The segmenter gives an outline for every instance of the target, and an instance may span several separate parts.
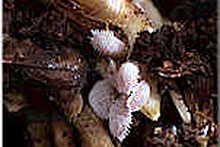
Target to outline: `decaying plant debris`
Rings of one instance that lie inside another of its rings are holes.
[[[164,2],[155,0],[151,2],[135,0],[42,0],[36,1],[20,0],[3,0],[3,74],[4,132],[5,146],[12,146],[13,142],[18,146],[45,147],[49,146],[64,147],[70,146],[99,147],[107,147],[120,146],[124,147],[179,146],[189,147],[194,146],[210,147],[217,146],[218,131],[217,120],[217,28],[217,16],[214,2],[200,1],[193,2],[186,0],[182,2],[176,2],[169,6]],[[18,135],[19,139],[13,141]]]

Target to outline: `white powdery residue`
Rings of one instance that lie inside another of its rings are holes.
[[[130,126],[132,123],[132,116],[131,111],[127,106],[126,101],[123,99],[118,98],[115,103],[115,105],[114,103],[110,109],[109,118],[109,126],[110,130],[114,137],[116,137],[121,143],[124,140],[129,133],[130,131]]]
[[[147,102],[147,98],[148,100],[150,96],[150,88],[148,84],[149,83],[144,82],[146,81],[142,81],[139,83],[138,84],[137,88],[136,88],[128,99],[128,106],[131,110],[133,112],[140,110],[140,108]]]
[[[135,88],[138,84],[138,79],[140,78],[139,71],[140,73],[138,66],[133,63],[129,62],[125,62],[127,63],[122,64],[118,72],[118,74],[116,78],[117,88],[118,91],[122,93],[126,93],[126,94],[130,95],[131,93]]]
[[[125,46],[125,44],[120,40],[116,37],[115,38],[114,33],[113,31],[109,31],[101,30],[102,31],[95,29],[97,30],[91,30],[91,32],[93,35],[92,39],[91,37],[91,42],[94,48],[98,50],[101,54],[108,55],[118,55],[124,52]]]
[[[115,93],[114,88],[111,84],[111,81],[107,79],[101,81],[99,81],[96,83],[92,89],[89,94],[89,102],[92,107],[94,111],[100,118],[104,119],[108,119],[109,111],[110,108],[114,100],[115,96],[114,91]]]

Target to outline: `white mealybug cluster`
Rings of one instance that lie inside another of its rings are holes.
[[[110,109],[109,120],[109,126],[110,130],[113,135],[113,136],[118,138],[118,140],[122,142],[126,137],[129,134],[130,130],[130,126],[132,123],[132,116],[131,111],[127,106],[126,101],[125,101],[122,99],[118,98],[115,103],[114,103]]]
[[[127,94],[128,98],[128,107],[130,108],[132,112],[140,110],[140,109],[147,101],[147,100],[150,96],[150,88],[148,84],[143,80],[139,82],[140,77],[139,73],[140,73],[138,66],[133,63],[129,62],[125,62],[127,63],[122,64],[118,72],[116,80],[117,86],[117,90],[122,93]]]
[[[115,56],[119,55],[124,52],[125,46],[125,44],[120,40],[116,37],[115,38],[114,33],[113,31],[109,31],[94,29],[96,30],[91,30],[91,32],[93,36],[91,39],[91,42],[94,48],[100,52],[100,53],[104,55],[108,55],[111,56],[111,55]]]
[[[105,119],[109,119],[109,127],[112,135],[122,142],[126,137],[129,133],[129,129],[132,122],[132,112],[140,110],[142,106],[148,102],[150,95],[150,89],[148,84],[143,80],[139,82],[140,77],[139,72],[140,72],[138,66],[131,62],[127,62],[122,64],[118,71],[116,71],[116,75],[110,78],[105,79],[101,81],[98,81],[92,89],[89,95],[89,101],[94,111],[100,118]],[[117,92],[123,94],[116,99]],[[116,84],[111,83],[116,81]]]

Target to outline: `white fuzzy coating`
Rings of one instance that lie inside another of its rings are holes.
[[[120,68],[119,69],[116,79],[117,89],[119,92],[124,93],[128,95],[130,95],[133,90],[138,86],[138,79],[140,78],[139,71],[140,73],[138,66],[131,62],[127,62],[123,64],[122,64]]]
[[[131,111],[127,106],[126,101],[123,99],[118,98],[115,103],[115,105],[114,103],[110,109],[109,118],[109,127],[112,134],[115,137],[121,142],[124,140],[129,133],[131,131],[129,130],[131,123],[132,125],[132,116]]]
[[[91,32],[93,35],[92,39],[91,37],[91,42],[94,48],[100,52],[101,54],[106,55],[118,55],[124,52],[125,46],[125,44],[120,40],[116,37],[115,38],[114,33],[113,31],[109,31],[101,30],[101,31],[97,29],[95,30],[91,30]]]
[[[144,80],[142,81],[141,81],[129,97],[128,100],[128,106],[131,110],[133,112],[140,110],[141,107],[146,103],[150,96],[150,88],[148,84],[148,82],[147,84]]]
[[[89,102],[92,107],[94,111],[97,115],[98,116],[102,119],[108,119],[109,114],[109,110],[111,106],[114,101],[115,97],[115,93],[114,88],[112,85],[110,80],[108,79],[107,79],[100,81],[96,82],[94,86],[90,92],[89,95]]]

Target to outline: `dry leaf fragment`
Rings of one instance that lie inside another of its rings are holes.
[[[76,126],[80,134],[82,142],[82,147],[114,147],[114,146],[109,136],[102,123],[98,118],[92,111],[90,107],[86,105],[83,111],[77,119],[75,123]]]
[[[187,107],[184,103],[182,96],[177,93],[174,91],[170,90],[170,94],[175,106],[176,106],[177,109],[181,117],[185,123],[190,123],[191,121],[191,115]]]
[[[5,93],[4,104],[9,112],[14,113],[20,111],[26,104],[26,103],[22,94],[11,93],[7,93],[6,95]]]
[[[157,121],[160,116],[160,107],[161,99],[160,95],[158,91],[158,86],[157,88],[158,83],[157,80],[153,79],[155,78],[148,75],[146,75],[148,81],[150,86],[150,95],[147,99],[145,104],[141,107],[141,112],[149,118],[154,121]]]
[[[160,116],[160,105],[161,101],[160,98],[156,97],[149,96],[151,97],[148,97],[147,101],[141,108],[141,112],[151,119],[151,120],[156,121],[157,121]]]

